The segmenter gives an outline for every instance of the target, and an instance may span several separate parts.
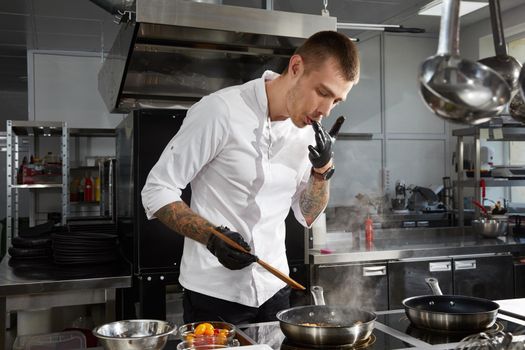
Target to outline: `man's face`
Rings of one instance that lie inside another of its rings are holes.
[[[339,68],[334,60],[330,59],[324,62],[321,66],[306,73],[303,60],[299,56],[297,65],[293,65],[289,68],[296,71],[291,72],[294,83],[287,95],[287,109],[292,121],[297,127],[302,128],[307,125],[311,125],[313,121],[320,121],[323,117],[328,116],[333,107],[341,101],[345,100],[348,93],[353,86],[353,82],[347,81],[343,78],[339,72]]]

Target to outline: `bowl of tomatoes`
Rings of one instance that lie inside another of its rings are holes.
[[[230,323],[219,321],[205,321],[203,322],[197,322],[185,324],[179,327],[179,333],[184,343],[196,346],[207,345],[229,345],[235,336],[236,332],[235,326]]]

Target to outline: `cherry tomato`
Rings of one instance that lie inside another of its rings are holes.
[[[212,324],[208,323],[201,323],[195,328],[194,333],[195,336],[208,335],[213,335],[214,333],[214,328]]]

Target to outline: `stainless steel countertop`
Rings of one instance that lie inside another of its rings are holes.
[[[315,247],[309,251],[309,264],[331,264],[370,261],[379,261],[426,257],[497,253],[511,252],[525,254],[525,239],[511,235],[503,236],[496,238],[485,238],[478,234],[474,233],[470,227],[461,228],[453,227],[449,228],[426,228],[402,229],[374,230],[374,240],[370,244],[365,241],[363,233],[358,234],[347,232],[327,232],[326,237],[326,245],[319,247]],[[320,248],[329,249],[331,253],[321,253]]]
[[[124,263],[120,266],[113,265],[109,270],[89,271],[89,267],[85,268],[84,273],[77,267],[51,267],[46,271],[42,264],[36,264],[32,269],[30,264],[15,266],[9,266],[9,261],[10,257],[6,255],[2,260],[0,264],[0,297],[6,297],[16,295],[24,295],[66,291],[88,289],[123,288],[131,287],[132,279],[131,272],[131,268]]]

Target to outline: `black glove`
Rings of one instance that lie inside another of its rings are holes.
[[[212,235],[207,243],[208,250],[218,258],[219,262],[227,268],[233,270],[239,270],[244,268],[257,261],[257,257],[251,254],[242,252],[232,247],[215,235]],[[240,245],[248,251],[252,250],[246,242],[239,233],[230,230],[224,226],[215,228],[220,232]]]
[[[336,121],[328,133],[319,122],[314,122],[312,125],[315,132],[316,146],[309,145],[309,158],[314,168],[318,169],[324,167],[330,161],[333,156],[332,148],[338,134],[342,125],[346,117],[340,116]]]

